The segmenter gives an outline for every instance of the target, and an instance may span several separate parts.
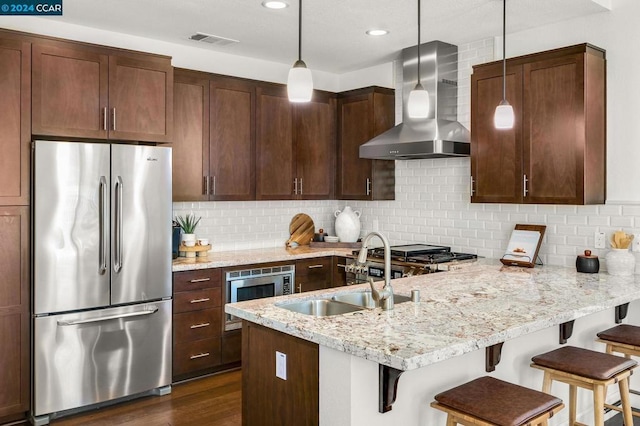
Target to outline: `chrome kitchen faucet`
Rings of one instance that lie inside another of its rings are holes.
[[[391,262],[390,247],[389,243],[386,237],[377,231],[373,231],[366,235],[362,243],[362,247],[356,263],[356,268],[361,267],[365,267],[368,251],[368,246],[371,239],[376,236],[382,241],[384,249],[384,285],[381,291],[379,291],[375,288],[373,279],[370,276],[368,279],[372,292],[373,299],[381,302],[381,306],[383,310],[392,310],[394,306],[394,299],[393,290],[390,281]]]

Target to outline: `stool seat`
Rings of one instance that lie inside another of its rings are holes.
[[[537,365],[580,376],[600,380],[607,380],[615,376],[621,372],[636,366],[637,362],[633,360],[620,357],[613,355],[571,346],[567,346],[533,357],[532,360]]]
[[[598,333],[596,334],[600,339],[635,346],[640,346],[640,327],[626,324],[622,324]]]
[[[560,399],[544,393],[506,382],[491,377],[485,376],[443,392],[435,396],[436,401],[443,406],[449,407],[458,412],[470,415],[499,426],[518,426],[523,425],[549,411],[553,415],[554,409],[563,407]]]

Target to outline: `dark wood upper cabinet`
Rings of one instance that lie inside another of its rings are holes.
[[[173,111],[173,71],[170,58],[144,54],[137,54],[75,43],[47,40],[33,45],[32,90],[32,132],[37,135],[50,136],[128,140],[158,142],[169,142],[172,135]]]
[[[31,133],[30,129],[31,115],[31,43],[19,40],[0,38],[0,94],[0,161],[0,205],[29,205],[29,180],[30,146]]]
[[[502,66],[500,62],[476,66],[472,78],[472,137],[471,148],[472,202],[528,203],[543,204],[601,204],[605,202],[606,162],[606,63],[604,50],[585,44],[508,59],[507,98],[513,105],[516,116],[515,127],[510,130],[496,130],[493,126],[493,112],[502,97]]]
[[[210,175],[210,192],[212,200],[250,200],[255,198],[255,112],[256,96],[255,85],[251,82],[233,78],[215,77],[210,84],[210,148],[209,153]]]
[[[338,116],[337,199],[372,200],[395,200],[395,160],[380,160],[360,159],[359,154],[359,146],[394,126],[395,118],[395,99],[394,90],[374,87],[340,93],[338,99]]]
[[[186,70],[176,70],[174,89],[174,130],[175,136],[173,146],[173,201],[220,200],[255,200],[255,85],[249,81]]]
[[[209,80],[207,75],[190,71],[176,70],[174,77],[174,141],[172,145],[173,162],[172,167],[173,201],[205,201],[209,199],[208,191],[209,163]]]
[[[30,283],[29,270],[29,206],[0,207],[0,268],[3,277],[0,283],[0,352],[2,363],[0,370],[0,423],[23,419],[29,409],[30,387],[30,340],[29,289]]]
[[[301,104],[293,104],[287,99],[286,86],[276,85],[264,85],[257,88],[257,112],[256,127],[257,131],[256,152],[256,199],[329,199],[333,197],[333,179],[335,159],[335,98],[329,93],[315,91],[312,102]]]

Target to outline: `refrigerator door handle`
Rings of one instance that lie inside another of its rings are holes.
[[[101,176],[99,186],[100,195],[99,202],[100,206],[99,207],[99,274],[104,275],[107,270],[107,264],[108,236],[106,233],[107,228],[105,221],[108,216],[108,207],[107,200],[108,196],[107,192],[108,188],[106,178],[105,176]]]
[[[80,320],[58,320],[57,323],[58,326],[69,326],[87,324],[118,319],[127,318],[150,315],[156,313],[158,310],[157,306],[152,308],[140,311],[121,314]]]
[[[115,273],[119,273],[122,268],[123,256],[122,250],[123,246],[123,225],[122,221],[123,217],[123,208],[122,203],[123,199],[122,188],[123,184],[121,176],[117,176],[115,184],[115,201],[116,205],[115,224],[114,237],[115,235],[114,266]]]

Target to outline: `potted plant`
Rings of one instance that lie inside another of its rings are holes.
[[[195,246],[196,241],[195,230],[197,226],[201,219],[201,217],[196,218],[194,214],[191,214],[184,216],[177,215],[176,221],[181,228],[183,232],[182,239],[182,244],[185,246]]]

